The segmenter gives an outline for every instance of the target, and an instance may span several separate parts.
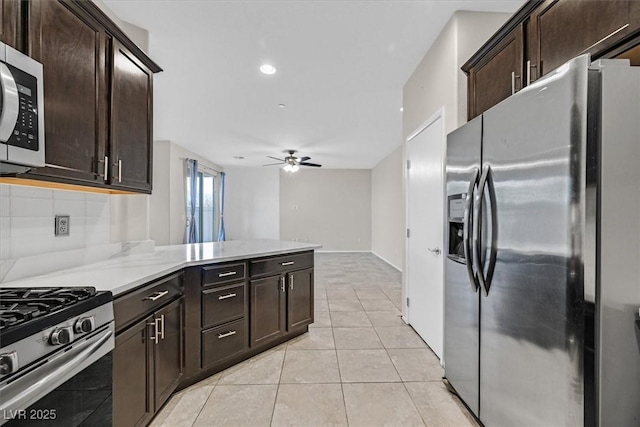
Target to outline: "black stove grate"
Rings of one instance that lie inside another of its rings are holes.
[[[26,323],[32,320],[63,309],[88,299],[96,295],[96,290],[92,287],[71,288],[63,287],[58,287],[54,288],[0,288],[0,330],[5,330],[12,327]]]

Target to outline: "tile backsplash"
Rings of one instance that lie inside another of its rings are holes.
[[[16,185],[0,184],[0,260],[12,259],[67,250],[110,244],[110,228],[111,200],[109,195],[49,189]],[[70,231],[68,236],[54,236],[55,215],[70,215]]]

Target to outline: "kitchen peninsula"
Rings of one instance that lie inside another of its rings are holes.
[[[113,256],[109,259],[35,277],[3,283],[3,287],[24,287],[93,286],[99,291],[112,291],[115,323],[115,348],[113,352],[113,426],[147,425],[173,392],[308,331],[308,325],[313,322],[314,251],[320,245],[274,240],[247,240],[157,247],[137,254]]]

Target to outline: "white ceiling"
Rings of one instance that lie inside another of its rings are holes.
[[[402,87],[455,10],[472,10],[514,12],[524,0],[412,1],[353,1],[349,0],[313,1],[104,0],[106,4],[122,19],[149,31],[149,55],[165,70],[154,77],[154,140],[171,140],[223,166],[257,166],[271,162],[266,155],[281,157],[283,150],[294,149],[329,168],[372,168],[402,143]],[[257,68],[264,63],[273,64],[279,72],[271,76],[261,74]]]

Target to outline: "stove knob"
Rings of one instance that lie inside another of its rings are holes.
[[[10,374],[14,372],[18,369],[18,361],[16,352],[10,352],[12,353],[0,354],[0,375],[5,375]]]
[[[94,330],[94,318],[92,315],[91,317],[87,317],[81,318],[76,321],[74,329],[76,333],[85,333],[90,332]]]
[[[71,327],[65,327],[61,328],[55,329],[52,333],[50,337],[50,343],[53,345],[63,345],[68,343],[72,341],[73,337],[73,332]]]

